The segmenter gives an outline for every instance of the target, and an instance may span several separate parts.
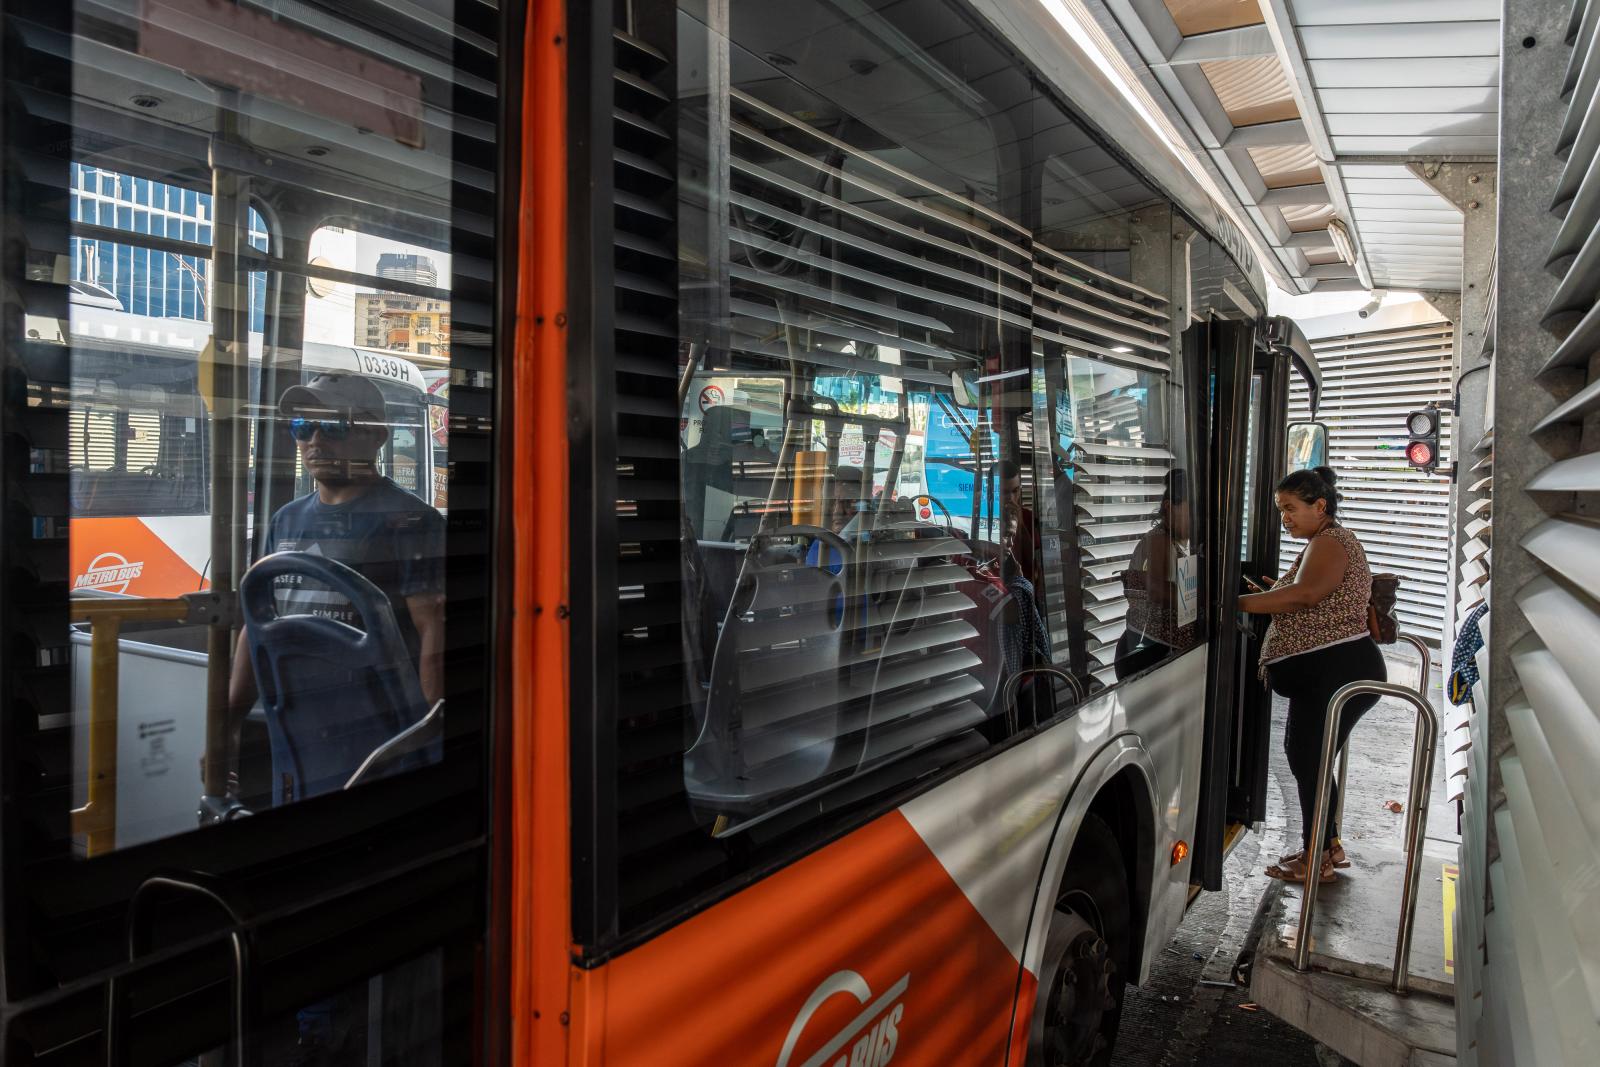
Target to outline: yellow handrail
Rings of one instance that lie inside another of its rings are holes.
[[[183,599],[111,599],[74,597],[70,599],[69,621],[90,623],[90,698],[88,732],[88,794],[85,806],[71,810],[71,832],[86,836],[86,855],[92,856],[112,851],[115,847],[120,630],[123,622],[180,621],[190,617],[190,603]]]

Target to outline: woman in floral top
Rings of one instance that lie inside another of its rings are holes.
[[[1273,616],[1261,652],[1261,675],[1275,693],[1290,698],[1284,748],[1297,783],[1301,810],[1302,848],[1266,870],[1270,876],[1291,881],[1303,881],[1315,806],[1326,714],[1332,696],[1347,683],[1360,680],[1387,680],[1385,659],[1368,630],[1367,611],[1372,581],[1364,550],[1354,534],[1338,524],[1334,472],[1327,466],[1293,472],[1277,485],[1276,499],[1285,531],[1308,542],[1299,559],[1270,590],[1240,597],[1241,610]],[[1319,879],[1333,882],[1336,866],[1348,866],[1333,818],[1338,799],[1336,783],[1331,789],[1325,840],[1329,844],[1321,857]],[[1377,702],[1377,696],[1361,696],[1345,704],[1337,732],[1341,747],[1359,718]]]

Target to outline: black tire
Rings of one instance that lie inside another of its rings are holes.
[[[1069,856],[1055,910],[1047,935],[1039,977],[1038,996],[1030,1029],[1028,1067],[1108,1067],[1112,1057],[1131,961],[1131,922],[1128,885],[1121,849],[1109,827],[1095,815],[1086,816]]]

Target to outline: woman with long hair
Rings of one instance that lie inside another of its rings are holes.
[[[1320,467],[1293,471],[1276,486],[1276,501],[1285,531],[1308,542],[1297,561],[1270,590],[1240,597],[1241,610],[1273,616],[1261,650],[1261,676],[1274,692],[1289,699],[1285,751],[1297,783],[1301,812],[1302,849],[1268,868],[1267,875],[1290,881],[1304,880],[1315,807],[1324,728],[1330,699],[1343,686],[1355,680],[1387,681],[1386,662],[1369,631],[1367,609],[1373,581],[1364,550],[1355,535],[1337,521],[1336,476],[1331,468]],[[1337,808],[1337,785],[1331,785],[1324,850],[1319,862],[1320,881],[1334,881],[1336,867],[1348,866],[1333,815]],[[1342,746],[1359,718],[1377,702],[1377,696],[1361,696],[1346,704],[1338,727],[1338,743]]]

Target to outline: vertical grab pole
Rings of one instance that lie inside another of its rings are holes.
[[[1422,850],[1426,829],[1426,814],[1429,807],[1437,730],[1437,717],[1425,696],[1417,696],[1413,701],[1417,709],[1417,726],[1408,803],[1412,813],[1407,825],[1407,856],[1399,926],[1391,991],[1402,994],[1409,992],[1409,961],[1420,882]]]
[[[1431,652],[1425,643],[1419,638],[1411,634],[1401,633],[1398,639],[1411,645],[1418,653],[1420,661],[1420,670],[1417,692],[1427,703],[1430,686],[1431,672]],[[1413,798],[1408,798],[1405,827],[1403,841],[1408,844],[1413,837],[1414,823],[1418,817],[1418,806]],[[1414,747],[1412,760],[1413,772],[1422,752],[1420,748],[1421,738],[1419,733],[1414,738]],[[1424,794],[1426,799],[1432,794]]]
[[[1344,705],[1373,683],[1356,682],[1345,686],[1336,693],[1330,702],[1325,722],[1322,751],[1320,756],[1317,798],[1304,859],[1306,869],[1294,962],[1296,970],[1303,971],[1309,967],[1312,916],[1321,872],[1321,856],[1326,844],[1324,839],[1331,798],[1329,787],[1334,755],[1337,747],[1338,726]]]
[[[1420,672],[1417,690],[1427,701],[1430,687],[1431,673],[1431,651],[1421,639],[1410,634],[1400,633],[1398,639],[1413,646],[1420,656]],[[1338,801],[1333,822],[1337,826],[1343,827],[1346,800],[1348,793],[1348,780],[1349,760],[1348,743],[1339,750]],[[1404,839],[1409,842],[1411,835],[1411,826],[1409,816],[1416,809],[1408,808],[1408,819]],[[1413,765],[1418,755],[1414,751]]]
[[[85,856],[94,857],[115,849],[117,785],[120,617],[108,614],[91,621],[91,659],[87,798],[84,806],[71,811],[72,832],[85,834]]]
[[[1338,800],[1334,817],[1334,825],[1343,828],[1346,799],[1348,794],[1349,747],[1348,739],[1346,743],[1339,751],[1338,790]]]
[[[208,308],[212,322],[209,365],[202,370],[202,391],[210,416],[209,588],[229,602],[247,557],[244,542],[246,520],[241,511],[247,493],[244,474],[247,452],[248,320],[243,316],[249,296],[240,293],[239,229],[247,191],[243,177],[226,169],[222,150],[236,142],[238,130],[238,92],[227,89],[220,95],[208,160],[212,171],[213,242],[212,287]],[[228,792],[228,773],[233,760],[234,723],[228,701],[234,639],[230,611],[209,625],[207,640],[207,687],[205,745],[202,766],[203,794],[223,797]]]

